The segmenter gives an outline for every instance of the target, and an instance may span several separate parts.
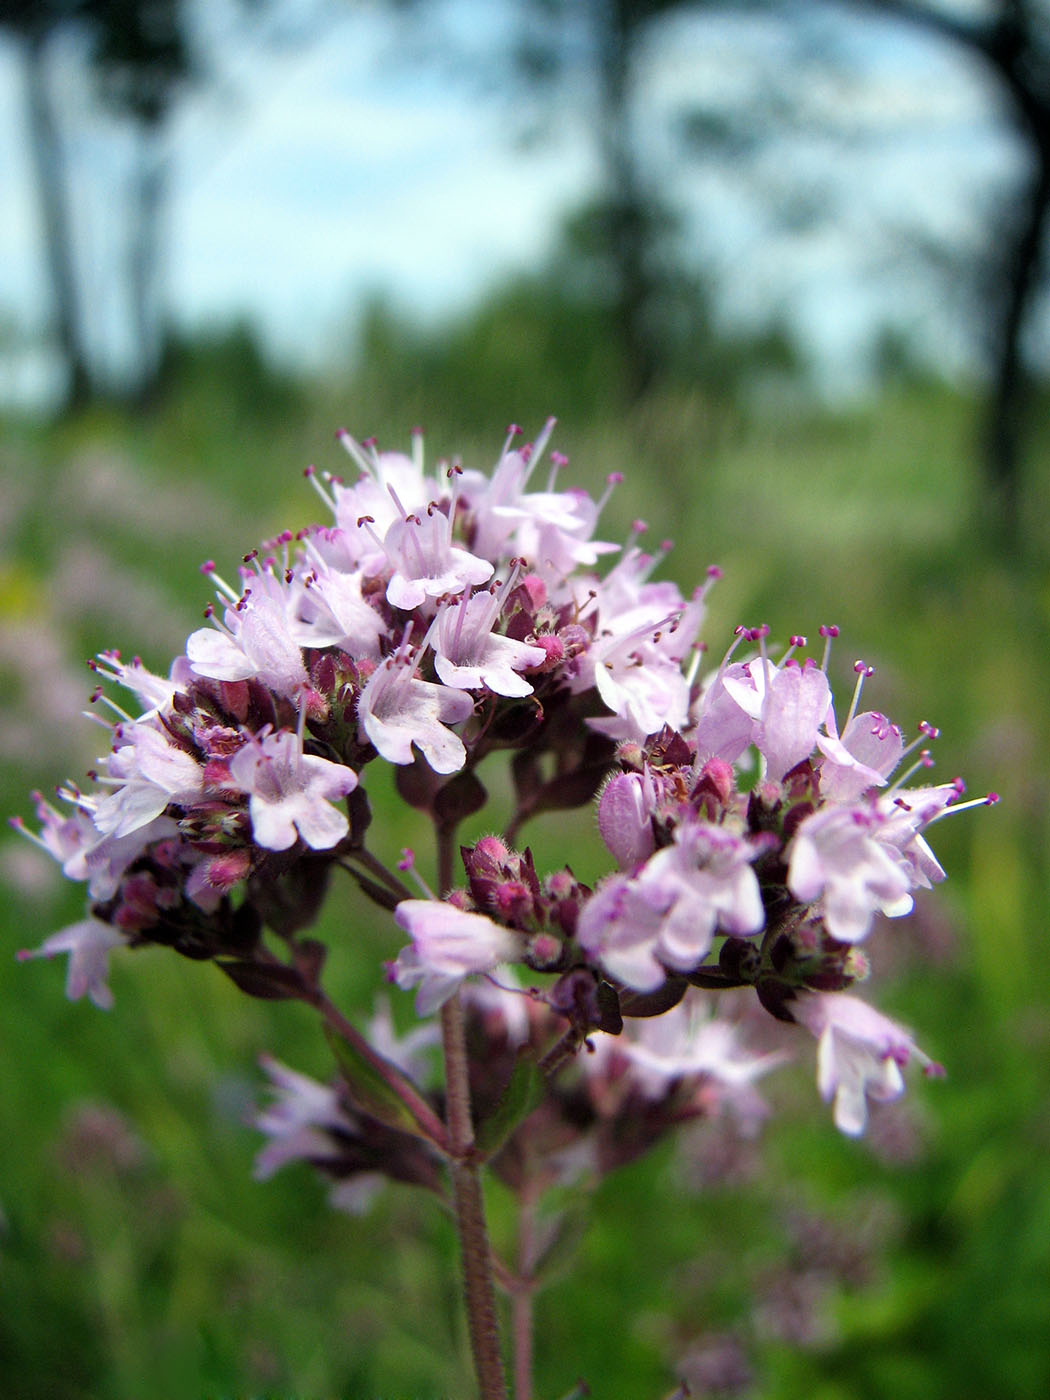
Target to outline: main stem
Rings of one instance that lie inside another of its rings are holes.
[[[479,1168],[474,1156],[474,1140],[463,1008],[457,993],[442,1006],[441,1017],[446,1093],[446,1119],[451,1176],[462,1260],[465,1298],[474,1364],[481,1400],[506,1400],[507,1394],[500,1343],[491,1262]],[[444,896],[452,885],[453,828],[438,827],[438,886]]]

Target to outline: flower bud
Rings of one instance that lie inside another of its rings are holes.
[[[651,815],[651,785],[639,773],[622,773],[613,776],[605,785],[598,803],[598,825],[601,836],[622,870],[632,870],[651,855],[655,847]]]

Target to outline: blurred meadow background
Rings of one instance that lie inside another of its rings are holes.
[[[109,645],[164,671],[210,597],[198,563],[212,557],[228,575],[259,538],[318,518],[302,468],[344,469],[336,427],[398,448],[421,423],[429,452],[488,468],[512,419],[533,433],[551,412],[574,479],[598,495],[609,472],[624,472],[599,533],[622,540],[637,516],[675,544],[663,568],[688,590],[711,562],[724,568],[704,633],[716,659],[739,622],[768,622],[777,638],[835,621],[842,631],[832,682],[845,694],[858,655],[878,668],[865,697],[911,732],[922,718],[940,725],[938,774],[1002,793],[1001,805],[938,826],[933,843],[950,877],[907,926],[884,926],[873,941],[873,994],[949,1072],[877,1113],[863,1142],[839,1138],[815,1093],[811,1043],[765,1084],[774,1112],[756,1142],[709,1122],[603,1183],[576,1261],[538,1302],[537,1395],[554,1400],[582,1376],[596,1397],[660,1397],[683,1375],[695,1395],[770,1400],[1026,1400],[1050,1393],[1050,987],[1045,911],[1050,867],[1050,321],[1045,262],[1050,183],[1050,6],[1036,1],[673,3],[669,0],[252,0],[32,0],[0,4],[0,737],[4,814],[30,813],[29,792],[84,773],[105,737],[80,717],[93,683],[84,660]],[[302,1008],[248,1001],[212,968],[153,949],[116,961],[112,1012],[65,1002],[62,967],[14,958],[80,914],[79,891],[14,831],[1,841],[0,1393],[18,1400],[180,1400],[191,1396],[437,1400],[471,1393],[451,1226],[431,1203],[389,1187],[361,1218],[335,1212],[306,1168],[252,1181],[261,1050],[324,1079],[331,1067],[319,1029]],[[371,1014],[379,966],[400,944],[346,886],[326,907],[330,990],[361,1018]],[[565,819],[526,830],[540,861],[566,858]],[[584,880],[602,869],[587,812],[569,858]],[[378,795],[387,854],[422,837]],[[511,1218],[497,1191],[491,1200],[497,1240]]]

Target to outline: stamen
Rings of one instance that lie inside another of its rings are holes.
[[[216,588],[217,594],[228,602],[235,604],[240,596],[222,577],[217,574],[214,561],[208,560],[200,566],[200,572],[211,578]]]
[[[397,869],[411,877],[424,897],[432,901],[436,901],[437,897],[422,878],[415,866],[415,857],[412,849],[407,847],[402,849],[400,858],[397,863]]]
[[[839,629],[837,625],[821,625],[819,629],[819,633],[825,640],[824,652],[821,664],[821,668],[826,674],[827,672],[832,640],[839,635]]]
[[[311,485],[327,508],[334,514],[336,510],[336,501],[334,492],[329,493],[321,483],[316,466],[312,464],[304,469],[303,475]]]
[[[615,487],[622,483],[624,479],[624,473],[616,471],[609,474],[606,480],[606,486],[604,491],[599,499],[596,503],[596,515],[600,515],[604,509]]]
[[[555,450],[550,453],[551,468],[548,476],[547,487],[547,492],[552,493],[555,487],[557,474],[562,468],[568,464],[569,458],[564,454]]]
[[[857,679],[851,703],[843,728],[847,728],[855,716],[863,685],[865,680],[874,674],[874,668],[866,665],[863,661],[857,660],[853,668],[857,675]]]
[[[996,805],[1001,799],[999,794],[993,791],[983,796],[960,803],[951,803],[945,806],[929,818],[926,825],[930,825],[949,815],[955,815],[963,811],[977,807]]]
[[[705,582],[694,591],[693,597],[701,602],[706,601],[707,596],[716,583],[723,577],[723,570],[718,565],[712,565],[707,568]]]
[[[899,762],[926,740],[934,740],[940,736],[940,729],[924,720],[920,722],[917,728],[918,732],[915,738],[903,748]]]
[[[346,429],[341,429],[336,432],[336,437],[340,444],[357,465],[362,473],[372,478],[378,484],[382,484],[379,477],[378,462],[374,449],[375,439],[366,439],[363,444],[359,444]],[[367,446],[373,449],[369,456],[364,450]]]
[[[555,417],[548,417],[541,431],[533,443],[525,445],[521,450],[521,454],[526,464],[526,470],[521,484],[523,489],[540,459],[546,447],[557,421]],[[516,428],[517,433],[521,432],[521,428]]]
[[[789,637],[789,645],[779,665],[783,668],[791,659],[794,651],[800,647],[805,647],[807,644],[807,638],[800,634],[795,634]]]

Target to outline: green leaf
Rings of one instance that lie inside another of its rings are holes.
[[[390,1127],[432,1141],[431,1136],[423,1129],[410,1108],[390,1083],[390,1079],[403,1082],[410,1094],[418,1098],[419,1090],[397,1067],[376,1054],[374,1059],[383,1061],[385,1073],[357,1047],[326,1025],[324,1030],[346,1085],[351,1101],[362,1112]]]
[[[477,1128],[475,1138],[477,1148],[486,1156],[494,1155],[514,1130],[542,1101],[545,1091],[545,1079],[531,1050],[523,1049],[519,1053],[509,1081],[494,1110]]]

